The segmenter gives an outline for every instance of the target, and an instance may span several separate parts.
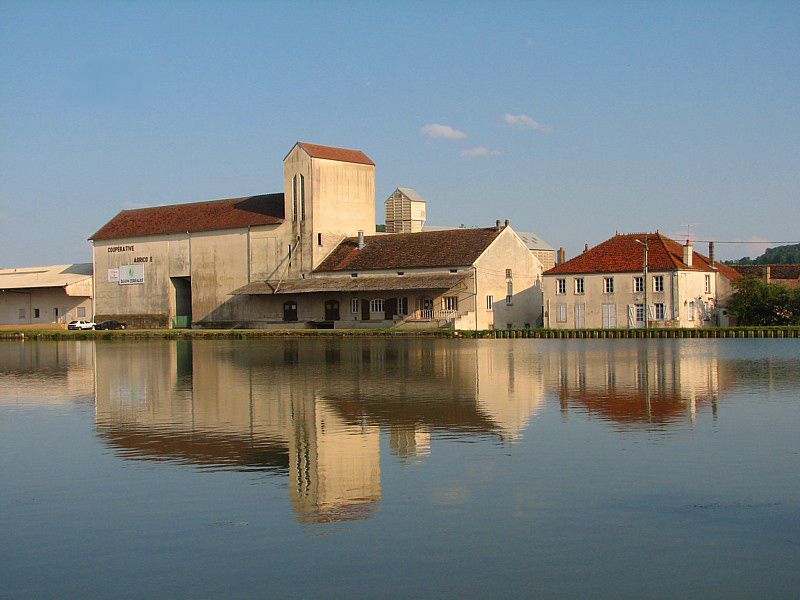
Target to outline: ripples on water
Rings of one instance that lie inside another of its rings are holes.
[[[800,354],[795,340],[466,340],[339,338],[306,340],[82,342],[0,342],[0,424],[7,434],[0,444],[4,480],[13,482],[0,493],[4,547],[22,549],[0,571],[15,596],[79,595],[94,588],[67,555],[50,566],[59,573],[59,584],[50,588],[28,578],[30,565],[77,542],[89,559],[103,563],[123,537],[131,548],[117,556],[135,566],[129,574],[115,570],[110,595],[173,595],[252,596],[265,571],[272,574],[278,596],[376,592],[378,584],[428,595],[484,595],[508,588],[515,595],[599,595],[640,596],[646,572],[618,571],[616,564],[636,565],[646,553],[666,566],[648,573],[667,597],[703,589],[705,597],[758,589],[778,596],[800,582],[796,574],[780,576],[776,566],[799,560],[798,502]],[[221,587],[192,568],[167,585],[146,557],[158,557],[166,566],[177,560],[163,532],[175,543],[204,548],[200,562],[209,574],[223,565],[239,582]],[[87,535],[71,529],[70,513],[104,524],[107,534]],[[714,562],[718,575],[682,587],[670,573],[701,578],[703,557]],[[372,566],[354,580],[326,540],[338,540],[340,556]],[[765,570],[744,584],[738,574],[748,562]],[[275,568],[257,569],[249,557],[267,553]],[[462,587],[446,584],[452,572],[477,581]],[[406,556],[410,571],[394,568],[397,551]],[[236,541],[221,542],[218,531],[238,531]],[[310,556],[321,572],[303,579]],[[19,519],[40,519],[40,526],[18,528]],[[135,573],[151,578],[145,587]]]

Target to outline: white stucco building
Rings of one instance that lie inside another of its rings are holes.
[[[689,243],[682,245],[657,232],[650,233],[618,235],[545,272],[543,277],[545,326],[552,328],[628,328],[655,327],[700,327],[720,324],[720,313],[716,307],[730,291],[730,282],[739,277],[735,271],[694,251]],[[645,270],[645,247],[647,254]]]

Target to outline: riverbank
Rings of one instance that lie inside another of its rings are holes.
[[[429,337],[462,338],[588,339],[659,338],[800,338],[800,327],[742,327],[685,329],[681,328],[625,329],[540,329],[464,331],[438,330],[357,329],[353,330],[335,329],[269,330],[235,329],[216,330],[212,329],[130,330],[100,331],[38,330],[12,330],[0,331],[0,339],[33,340],[51,340],[132,339],[150,338],[173,339],[243,339],[277,337],[303,338],[308,337]]]

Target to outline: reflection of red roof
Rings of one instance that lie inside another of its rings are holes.
[[[200,231],[282,223],[284,215],[284,194],[272,194],[240,198],[170,205],[121,211],[89,239],[94,240],[103,240],[139,236]]]
[[[454,267],[471,265],[498,236],[500,232],[493,228],[476,228],[370,236],[365,238],[365,246],[359,250],[357,238],[347,238],[317,267],[316,271],[357,271],[367,269],[386,269],[428,267]]]
[[[359,150],[355,150],[325,146],[299,142],[295,145],[302,147],[312,158],[317,158],[362,164],[374,166],[374,162]]]
[[[693,251],[692,266],[687,266],[683,261],[683,245],[657,232],[655,233],[618,234],[574,258],[546,271],[546,275],[581,273],[620,272],[637,272],[642,270],[644,249],[642,243],[646,237],[648,245],[648,268],[655,271],[679,269],[683,270],[712,271],[708,258]],[[731,273],[732,269],[726,269],[724,274],[731,279],[737,277]]]
[[[674,394],[651,393],[649,403],[643,390],[616,391],[609,388],[602,393],[588,390],[584,391],[568,391],[567,408],[574,409],[580,406],[586,414],[595,416],[601,419],[615,422],[621,425],[633,425],[648,424],[654,426],[665,426],[684,420],[688,417],[688,400]],[[696,398],[697,405],[704,404],[711,400],[711,394]]]

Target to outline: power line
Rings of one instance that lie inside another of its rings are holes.
[[[800,244],[800,241],[730,241],[708,240],[691,240],[694,242],[704,243],[727,244],[790,244]]]

